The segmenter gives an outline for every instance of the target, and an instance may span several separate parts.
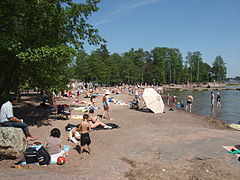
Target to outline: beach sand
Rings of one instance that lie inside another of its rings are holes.
[[[79,150],[74,143],[67,141],[67,133],[64,127],[69,123],[74,124],[78,124],[81,120],[62,120],[57,118],[54,110],[39,108],[35,94],[24,96],[15,111],[16,116],[23,119],[31,125],[30,129],[33,135],[38,137],[37,141],[44,142],[49,135],[52,128],[58,127],[62,133],[61,138],[64,144],[70,145],[69,157],[67,157],[67,162],[62,166],[54,164],[47,166],[29,165],[30,169],[14,169],[9,167],[14,160],[0,160],[0,179],[104,179],[108,180],[123,179],[165,179],[169,180],[176,179],[210,179],[214,180],[219,179],[239,179],[240,175],[239,167],[240,163],[235,156],[227,153],[221,146],[240,144],[239,136],[239,132],[232,130],[219,121],[187,112],[182,110],[170,111],[166,107],[166,113],[160,114],[154,114],[146,110],[142,111],[133,110],[126,106],[116,105],[111,105],[111,109],[112,121],[105,119],[105,123],[109,122],[118,124],[120,128],[109,130],[92,131],[90,134],[92,142],[92,155],[84,153],[80,155]],[[125,95],[109,95],[118,100],[123,100],[128,103],[133,99],[133,95],[123,94]],[[74,106],[78,105],[71,103],[77,99],[59,98],[58,104],[68,104]],[[101,97],[95,99],[96,103],[101,109],[95,112],[96,115],[101,115],[103,109],[101,105]],[[82,112],[72,111],[73,114],[83,114]],[[76,100],[90,100],[85,98],[81,97]]]

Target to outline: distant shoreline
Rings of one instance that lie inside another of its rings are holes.
[[[240,90],[240,87],[226,87],[229,86],[236,86],[240,85],[240,84],[231,84],[231,85],[223,83],[209,83],[205,85],[201,84],[197,84],[181,85],[174,85],[176,84],[170,85],[164,85],[163,88],[166,91],[171,90],[188,91],[204,91],[221,90]]]

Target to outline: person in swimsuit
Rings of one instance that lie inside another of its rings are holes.
[[[220,103],[221,99],[220,94],[221,93],[217,92],[217,107],[220,108],[221,106],[221,101]]]
[[[215,97],[213,92],[211,92],[211,106],[213,109],[214,105],[214,99]]]
[[[104,110],[102,116],[102,121],[105,116],[105,113],[107,113],[108,117],[109,120],[113,120],[112,119],[110,115],[110,111],[109,100],[109,95],[110,93],[107,89],[104,96],[103,95],[103,100],[102,101]]]
[[[112,127],[107,125],[99,120],[97,116],[94,116],[94,110],[92,109],[90,109],[88,115],[88,120],[87,120],[90,124],[92,129],[93,128],[97,128],[95,127],[101,126],[107,129],[111,129]]]
[[[89,134],[89,133],[91,130],[91,126],[88,122],[87,119],[88,121],[88,116],[89,115],[85,114],[83,116],[83,122],[81,122],[79,126],[79,130],[81,135],[80,146],[80,154],[82,154],[84,149],[85,149],[85,145],[86,147],[87,145],[88,153],[91,154],[91,147],[90,149],[91,140]]]
[[[190,113],[192,109],[193,97],[194,96],[190,95],[187,97],[187,101],[186,110],[188,110],[188,106],[189,108]]]

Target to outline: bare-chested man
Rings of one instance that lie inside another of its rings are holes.
[[[189,108],[190,113],[192,109],[193,97],[194,96],[190,95],[187,97],[187,101],[186,110],[188,110],[188,106]]]
[[[80,148],[80,154],[82,154],[85,146],[87,146],[88,152],[90,155],[91,153],[91,147],[90,149],[91,140],[89,134],[89,133],[91,130],[91,126],[88,122],[87,119],[88,121],[88,116],[89,115],[85,114],[83,116],[83,122],[81,122],[79,126],[79,130],[81,135]]]

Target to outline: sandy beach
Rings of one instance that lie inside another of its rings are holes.
[[[62,133],[61,138],[64,144],[70,145],[69,155],[65,164],[61,166],[54,164],[47,166],[29,165],[30,169],[14,169],[10,167],[11,163],[15,160],[0,160],[0,179],[91,179],[103,179],[107,180],[124,179],[165,179],[169,180],[176,179],[210,179],[214,180],[219,179],[239,179],[240,175],[239,168],[240,164],[236,156],[228,153],[222,146],[233,145],[240,144],[238,131],[234,131],[218,121],[181,110],[171,111],[166,108],[166,113],[160,114],[154,114],[147,111],[138,111],[130,109],[126,106],[111,104],[112,123],[119,125],[118,129],[92,131],[90,134],[92,142],[92,155],[84,153],[80,155],[79,150],[76,145],[67,140],[67,133],[64,128],[68,123],[77,124],[81,121],[76,119],[62,120],[57,118],[55,111],[48,109],[39,108],[35,95],[22,96],[22,99],[15,111],[16,116],[24,119],[27,123],[31,125],[30,129],[33,135],[38,137],[37,141],[44,142],[49,135],[52,128],[58,127]],[[78,105],[72,103],[75,100],[84,100],[89,101],[89,99],[81,97],[77,99],[65,98],[59,98],[56,104],[67,104],[73,107]],[[122,100],[128,103],[133,99],[133,95],[123,94],[125,95],[109,95],[117,100]],[[101,97],[95,99],[96,103],[100,108],[95,114],[100,116],[102,112]],[[84,113],[72,110],[72,114],[82,115]],[[104,122],[109,124],[109,120],[105,119]]]

